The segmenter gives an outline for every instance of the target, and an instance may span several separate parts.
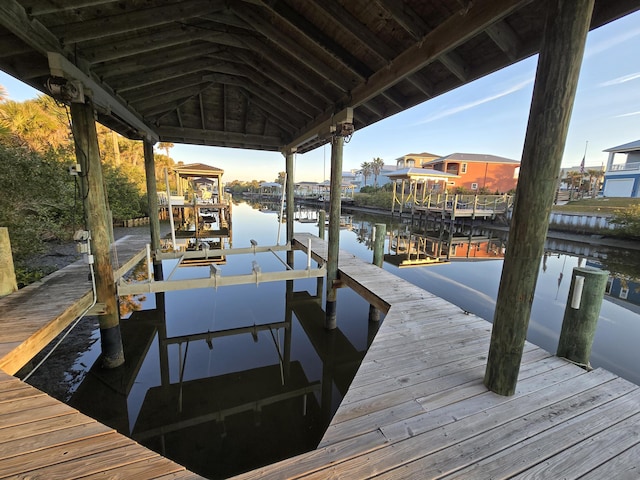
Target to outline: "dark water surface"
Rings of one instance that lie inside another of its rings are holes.
[[[70,379],[66,399],[69,404],[208,478],[223,478],[315,448],[348,387],[378,326],[368,322],[368,304],[348,288],[338,290],[338,330],[327,334],[323,328],[324,285],[315,279],[301,280],[175,292],[148,296],[140,302],[142,310],[121,321],[127,366],[107,372],[94,365],[99,349],[96,332],[91,333],[90,347],[79,353],[65,375]],[[456,261],[447,264],[403,269],[387,264],[383,268],[487,320],[492,320],[503,260]],[[608,251],[592,246],[582,256],[566,255],[558,251],[580,251],[581,246],[555,243],[541,266],[528,337],[530,341],[555,353],[573,266],[629,253],[635,259],[637,252]],[[592,365],[604,367],[640,385],[640,348],[640,308],[605,296],[592,354]],[[249,239],[256,239],[259,245],[276,245],[278,226],[277,214],[240,203],[233,208],[233,247],[249,247]],[[389,220],[353,215],[350,226],[341,231],[341,247],[370,262],[373,255],[368,246],[372,223]],[[223,275],[250,274],[252,260],[259,262],[262,272],[285,270],[273,252],[227,257],[227,263],[221,266]],[[175,267],[176,261],[164,261],[165,278],[173,271],[171,279],[207,277],[210,267]],[[296,223],[294,231],[318,233],[315,223]],[[306,267],[306,255],[296,251],[295,264],[298,269]],[[32,382],[41,388],[42,377]]]

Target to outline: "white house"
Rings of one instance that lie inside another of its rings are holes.
[[[603,150],[609,153],[603,187],[603,195],[606,197],[640,197],[640,140]],[[619,163],[618,159],[624,160]]]

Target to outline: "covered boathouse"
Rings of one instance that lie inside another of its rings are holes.
[[[157,141],[283,152],[287,177],[287,240],[293,243],[293,155],[331,144],[331,185],[341,185],[343,141],[369,125],[530,56],[540,53],[511,227],[484,374],[478,375],[476,387],[484,390],[474,421],[499,398],[515,395],[520,368],[528,351],[525,339],[536,278],[588,30],[640,9],[640,0],[316,0],[301,2],[286,0],[3,0],[0,4],[0,69],[69,106],[83,182],[96,194],[86,197],[87,225],[93,238],[103,363],[113,369],[125,362],[120,335],[106,212],[94,119],[126,137],[144,142],[150,211],[158,211],[153,146]],[[367,478],[385,472],[381,464],[368,463],[368,451],[379,450],[378,460],[390,459],[387,477],[421,476],[425,465],[413,462],[427,447],[418,441],[420,428],[406,426],[404,418],[394,429],[373,430],[357,438],[342,437],[287,467],[283,464],[253,475],[280,478],[309,475],[338,477]],[[128,464],[95,462],[96,452],[89,449],[87,456],[44,455],[50,447],[43,447],[36,455],[48,459],[71,476],[104,476],[136,477],[197,478],[188,472],[162,471],[162,464],[145,470],[145,455]],[[326,330],[336,327],[336,287],[348,282],[339,248],[340,188],[331,188],[329,234],[326,250]],[[637,474],[639,414],[631,413],[622,431],[605,438],[608,447],[622,438],[626,443],[591,470],[610,464],[593,479],[626,470],[628,479]],[[18,422],[10,408],[1,418],[0,431],[30,439],[24,414]],[[32,455],[27,440],[9,444],[15,449],[0,455],[0,467],[20,464],[21,455]],[[419,411],[405,407],[405,414],[437,429],[440,420],[429,416],[429,407]],[[539,466],[551,458],[566,464],[571,460],[536,447],[528,450]],[[150,221],[152,253],[160,248],[158,216]],[[638,411],[637,391],[623,404],[622,411]],[[342,472],[335,452],[353,455]],[[472,476],[479,479],[491,467],[481,461]],[[618,395],[633,389],[611,380]],[[38,469],[26,462],[24,475],[38,475]],[[430,316],[427,304],[417,303],[423,315]],[[511,419],[518,409],[505,401]],[[16,385],[16,380],[2,376],[3,384]],[[66,450],[57,445],[57,451],[74,452],[73,443]],[[591,383],[604,374],[587,375]],[[130,448],[114,438],[112,445]],[[14,405],[11,394],[2,403]],[[412,461],[416,470],[406,470]]]

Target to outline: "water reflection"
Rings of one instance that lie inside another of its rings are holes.
[[[324,330],[322,278],[297,281],[174,292],[127,300],[141,310],[121,322],[126,360],[124,367],[109,371],[93,366],[76,391],[74,382],[68,403],[197,472],[211,478],[222,478],[315,448],[348,387],[379,325],[368,321],[369,305],[351,290],[344,288],[338,290],[338,329],[328,335]],[[640,351],[636,345],[640,334],[640,308],[632,303],[640,270],[635,252],[549,239],[541,263],[527,339],[555,353],[573,267],[597,262],[612,273],[610,293],[604,300],[592,353],[592,365],[604,367],[640,385]],[[501,258],[472,262],[463,257],[457,261],[404,270],[386,262],[383,268],[487,320],[492,320],[503,262]],[[249,239],[256,239],[261,246],[277,243],[278,217],[242,203],[234,205],[234,246],[249,246]],[[406,219],[366,216],[356,213],[351,216],[352,228],[340,230],[341,247],[366,261],[372,260],[371,235],[374,223],[387,223],[387,231],[402,231],[411,227]],[[254,257],[228,255],[224,274],[246,274]],[[255,255],[265,270],[282,268],[276,252]],[[208,274],[207,267],[176,268],[173,278],[191,278]],[[95,362],[97,346],[79,355],[73,368]],[[295,231],[317,233],[319,226],[312,221],[296,222]],[[619,298],[622,285],[613,279],[627,282],[627,301]],[[506,232],[492,232],[492,240],[506,242]],[[304,265],[307,257],[296,251],[295,263]],[[165,272],[172,271],[176,261],[165,261]]]
[[[346,391],[378,326],[367,321],[368,304],[345,289],[338,313],[343,320],[334,332],[324,331],[323,279],[306,279],[278,283],[224,287],[213,292],[205,290],[158,294],[144,302],[144,309],[121,322],[126,360],[124,368],[107,371],[95,364],[68,403],[158,452],[209,478],[223,478],[315,448]],[[198,275],[199,268],[187,267],[175,273],[186,277]],[[260,262],[268,266],[271,255],[264,255]],[[306,257],[300,251],[296,261],[306,263]]]

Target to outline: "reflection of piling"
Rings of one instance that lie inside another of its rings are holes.
[[[374,237],[373,260],[373,264],[382,268],[384,256],[384,245],[386,234],[386,224],[378,223],[374,227]],[[369,322],[378,322],[380,318],[380,312],[372,305],[369,306]]]
[[[573,271],[569,293],[564,315],[557,353],[557,356],[566,358],[571,361],[589,369],[589,360],[597,323],[608,278],[609,272],[589,267],[575,267]]]
[[[318,211],[318,216],[319,238],[324,240],[325,236],[326,216],[326,211],[322,209]]]

